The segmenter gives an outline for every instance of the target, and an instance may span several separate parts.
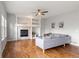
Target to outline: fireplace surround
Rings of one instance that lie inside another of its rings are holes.
[[[31,27],[25,26],[18,26],[17,29],[17,39],[31,39],[32,37],[32,31]]]

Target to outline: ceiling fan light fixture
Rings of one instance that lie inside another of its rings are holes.
[[[36,16],[40,15],[38,16],[42,15],[46,15],[44,14],[49,12],[47,11],[43,11],[40,9],[39,8],[36,12],[36,13],[35,17]]]
[[[39,15],[41,15],[40,11],[38,14]]]

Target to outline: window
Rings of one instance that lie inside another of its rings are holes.
[[[5,18],[5,39],[7,36],[7,20]]]
[[[4,40],[7,36],[7,24],[6,20],[2,14],[1,19],[1,40]]]

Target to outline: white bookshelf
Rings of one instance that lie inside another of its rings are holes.
[[[22,17],[18,16],[17,19],[17,25],[20,26],[26,25],[27,26],[36,27],[40,27],[40,20],[38,18],[34,18]]]

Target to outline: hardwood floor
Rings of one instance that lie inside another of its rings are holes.
[[[61,46],[49,49],[46,50],[45,53],[42,52],[42,48],[41,50],[40,48],[35,46],[35,41],[33,40],[20,40],[18,41],[8,42],[5,49],[3,53],[3,58],[72,58],[70,57],[74,58],[75,56],[75,58],[79,57],[79,47],[71,45],[67,45],[64,47],[65,46]]]

